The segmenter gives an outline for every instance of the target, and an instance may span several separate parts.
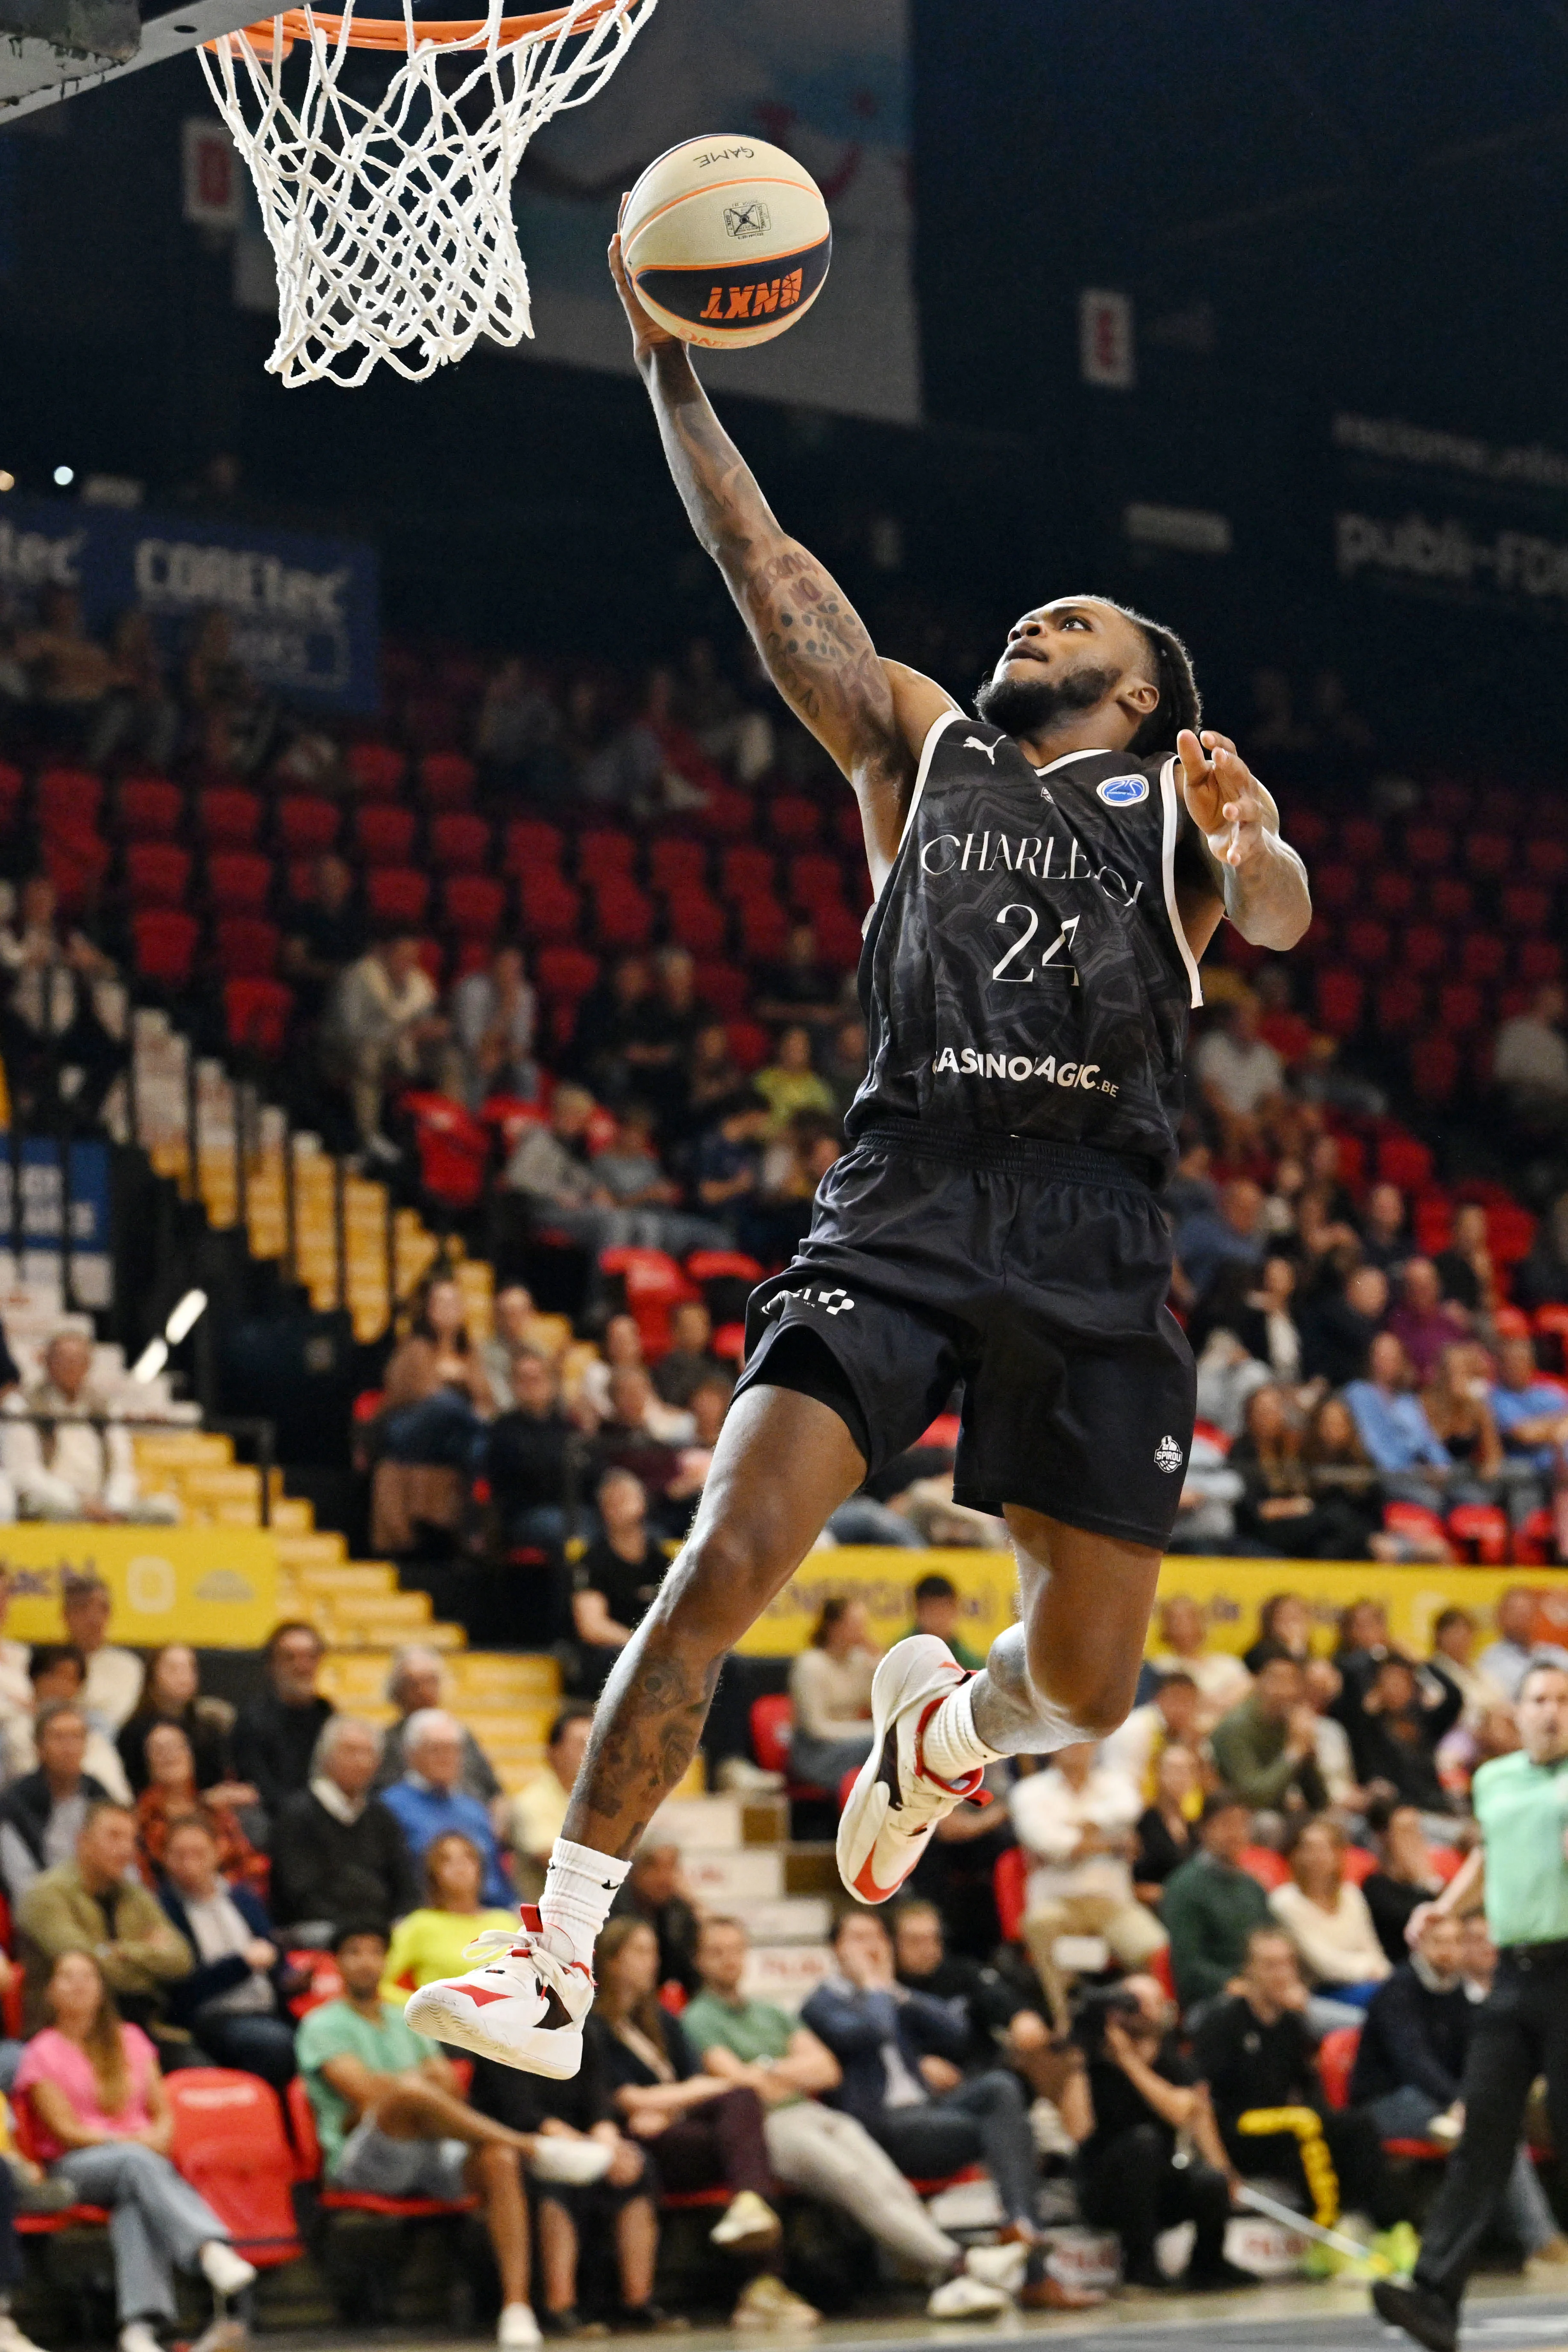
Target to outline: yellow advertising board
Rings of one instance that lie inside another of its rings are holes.
[[[277,1618],[277,1565],[275,1536],[255,1528],[161,1528],[31,1523],[0,1527],[0,1559],[12,1579],[12,1599],[5,1627],[7,1636],[29,1642],[58,1641],[64,1633],[59,1598],[62,1579],[96,1572],[113,1594],[110,1640],[140,1649],[176,1640],[204,1647],[255,1649],[264,1641]]]
[[[1488,1639],[1497,1599],[1505,1589],[1521,1583],[1541,1593],[1539,1637],[1568,1642],[1568,1570],[1394,1567],[1374,1562],[1341,1564],[1172,1556],[1163,1565],[1159,1594],[1188,1593],[1207,1610],[1213,1646],[1241,1653],[1257,1638],[1259,1607],[1270,1595],[1288,1591],[1305,1597],[1314,1619],[1314,1645],[1325,1654],[1334,1647],[1339,1612],[1357,1600],[1370,1597],[1385,1603],[1394,1641],[1426,1654],[1434,1617],[1454,1602],[1472,1611]],[[961,1638],[980,1651],[1016,1616],[1016,1571],[1010,1552],[844,1547],[810,1553],[790,1582],[737,1645],[745,1655],[789,1655],[804,1647],[821,1603],[834,1594],[852,1596],[865,1603],[879,1647],[897,1638],[911,1623],[913,1585],[931,1572],[947,1575],[961,1594]]]

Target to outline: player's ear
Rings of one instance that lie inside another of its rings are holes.
[[[1158,688],[1146,679],[1133,678],[1124,683],[1119,697],[1124,707],[1145,719],[1157,708],[1161,698]]]

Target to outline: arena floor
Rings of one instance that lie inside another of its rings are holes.
[[[1371,2310],[1364,2285],[1291,2285],[1227,2296],[1119,2299],[1102,2312],[1076,2319],[1019,2320],[998,2327],[937,2326],[922,2319],[836,2323],[790,2343],[822,2347],[822,2352],[911,2352],[914,2347],[971,2343],[987,2352],[1004,2352],[1045,2339],[1064,2352],[1114,2337],[1113,2352],[1182,2352],[1200,2336],[1214,2352],[1281,2352],[1299,2346],[1311,2352],[1388,2352],[1408,2340],[1382,2326]],[[1463,2344],[1490,2352],[1568,2352],[1568,2296],[1531,2294],[1521,2283],[1489,2278],[1468,2305]],[[434,2338],[427,2332],[360,2330],[269,2333],[257,2344],[282,2352],[485,2352],[492,2338]],[[716,2327],[658,2338],[672,2352],[713,2352],[735,2343],[755,2347],[759,2339]]]

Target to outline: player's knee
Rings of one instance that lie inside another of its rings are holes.
[[[1067,1717],[1085,1738],[1101,1739],[1116,1730],[1130,1713],[1136,1685],[1136,1664],[1130,1673],[1118,1663],[1071,1662],[1032,1652],[1030,1660],[1030,1677],[1039,1695]]]
[[[714,1618],[741,1613],[747,1623],[772,1597],[779,1580],[778,1557],[764,1530],[747,1525],[722,1523],[694,1534],[683,1549],[676,1579],[681,1598],[689,1601],[696,1613]]]

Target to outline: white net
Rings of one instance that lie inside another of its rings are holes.
[[[289,387],[318,381],[361,385],[380,360],[413,381],[464,356],[481,334],[512,346],[531,331],[528,281],[511,212],[511,182],[528,138],[559,110],[591,100],[613,72],[656,0],[577,0],[543,16],[503,18],[499,0],[456,39],[433,38],[404,0],[402,17],[354,19],[352,0],[340,18],[305,7],[209,45],[199,54],[213,94],[253,175],[277,273],[280,333],[267,366]],[[384,95],[370,103],[343,86],[346,63],[356,55],[355,83],[390,71]]]

